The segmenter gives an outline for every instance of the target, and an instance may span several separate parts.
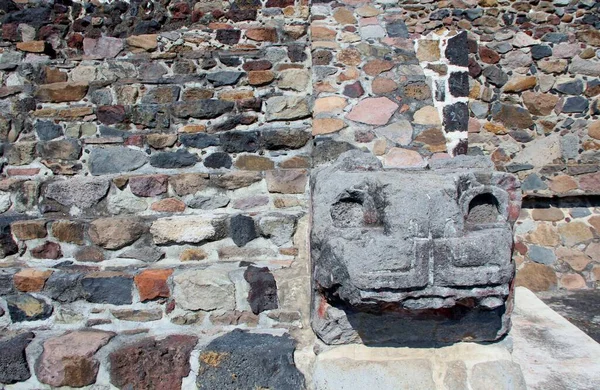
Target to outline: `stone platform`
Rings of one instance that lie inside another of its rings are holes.
[[[579,329],[551,309],[526,288],[517,288],[512,330],[502,342],[492,344],[460,343],[438,349],[416,348],[376,348],[359,345],[348,345],[330,349],[318,355],[315,365],[313,380],[314,387],[319,390],[376,388],[380,390],[393,389],[445,389],[450,390],[470,388],[474,390],[505,389],[562,389],[581,390],[596,389],[600,379],[600,345]]]

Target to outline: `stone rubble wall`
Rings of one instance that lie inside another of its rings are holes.
[[[249,353],[244,344],[272,351],[255,364],[257,375],[240,375],[239,387],[293,388],[310,387],[310,364],[318,350],[309,324],[308,181],[309,170],[354,147],[372,151],[389,167],[425,167],[429,160],[467,153],[491,155],[498,168],[519,175],[527,198],[545,196],[523,212],[517,228],[518,283],[540,289],[594,287],[598,285],[599,195],[600,81],[598,2],[590,1],[406,1],[240,0],[224,1],[100,2],[8,0],[0,3],[0,127],[2,174],[0,182],[0,351],[0,387],[26,389],[64,386],[100,388],[194,388],[230,380]],[[272,375],[268,361],[278,361],[293,383]],[[567,196],[573,205],[558,204],[553,198]],[[247,328],[267,336],[230,331]]]

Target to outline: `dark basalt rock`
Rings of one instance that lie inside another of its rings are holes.
[[[212,83],[216,87],[236,84],[239,80],[245,73],[241,72],[229,71],[223,71],[219,72],[212,73],[207,75],[207,80]]]
[[[200,149],[206,148],[212,146],[217,146],[221,143],[218,136],[204,133],[197,133],[195,134],[185,134],[179,136],[179,140],[184,146],[189,147]]]
[[[467,103],[459,102],[452,105],[445,106],[443,110],[444,122],[444,127],[446,131],[467,131],[468,129],[469,111]]]
[[[464,66],[464,67],[468,66],[468,54],[467,37],[467,33],[464,31],[449,39],[445,54],[451,65]],[[441,11],[448,11],[449,14],[449,10],[438,10]],[[436,13],[432,13],[432,15]]]
[[[78,273],[64,272],[55,272],[46,280],[43,293],[54,300],[64,303],[69,303],[83,298],[85,294],[81,284],[82,274]]]
[[[241,247],[258,237],[254,221],[252,217],[241,215],[236,215],[230,219],[230,235],[235,244],[239,247]]]
[[[274,277],[267,267],[260,268],[253,266],[249,266],[244,273],[244,278],[250,285],[250,290],[248,296],[248,302],[254,314],[258,314],[266,310],[278,309],[277,286]]]
[[[450,74],[448,81],[449,85],[449,90],[452,96],[457,97],[465,97],[469,95],[469,74],[465,72],[455,72]]]
[[[197,385],[199,390],[226,389],[284,389],[288,390],[301,389],[305,387],[304,378],[294,363],[293,354],[295,347],[293,339],[286,335],[279,337],[266,334],[252,334],[237,329],[214,340],[203,349],[200,355],[200,367],[198,373]]]
[[[199,119],[212,119],[229,112],[233,110],[234,106],[233,102],[210,99],[204,99],[191,102],[178,102],[172,105],[173,115],[179,118],[187,118],[191,117]],[[240,72],[232,72],[236,74]]]
[[[30,378],[30,371],[26,357],[26,348],[35,336],[33,332],[26,332],[17,335],[7,336],[0,340],[0,365],[0,384],[11,384],[24,381]]]
[[[150,163],[153,167],[171,169],[176,168],[180,168],[195,165],[199,161],[198,156],[187,151],[183,149],[180,149],[174,152],[163,152],[152,155],[150,159]]]
[[[211,168],[230,168],[232,164],[232,160],[229,154],[221,152],[215,152],[204,159],[203,163],[206,167]]]
[[[85,295],[85,299],[89,302],[96,303],[105,303],[119,305],[131,304],[132,300],[133,278],[125,275],[114,275],[110,273],[104,273],[100,274],[92,274],[85,277],[80,281]]]
[[[231,132],[227,132],[220,135],[220,142],[224,152],[230,153],[251,152],[257,151],[260,145],[259,134],[257,131],[244,132],[240,131],[233,131]]]

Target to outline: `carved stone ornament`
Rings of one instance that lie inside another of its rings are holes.
[[[452,159],[431,161],[429,169],[410,170],[384,169],[375,156],[354,150],[342,154],[334,164],[315,171],[311,179],[312,204],[311,254],[313,283],[312,308],[312,327],[321,340],[328,344],[363,343],[369,345],[441,345],[461,341],[492,341],[501,338],[509,329],[515,266],[512,260],[513,235],[512,226],[519,215],[521,203],[520,183],[514,175],[495,171],[492,161],[481,157],[460,156]]]

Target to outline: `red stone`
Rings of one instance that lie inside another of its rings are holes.
[[[489,64],[495,64],[499,62],[500,60],[500,55],[495,51],[484,46],[479,47],[479,54],[481,58],[482,62]]]
[[[158,270],[147,270],[143,271],[134,277],[134,281],[137,286],[141,302],[162,297],[166,298],[170,297],[170,290],[167,283],[169,276],[173,273],[173,269],[162,269]]]
[[[122,347],[109,355],[111,383],[119,388],[175,390],[180,390],[182,385],[182,378],[188,376],[190,372],[190,354],[197,342],[197,337],[188,335],[172,335],[158,341],[153,338],[146,338],[134,344]]]

